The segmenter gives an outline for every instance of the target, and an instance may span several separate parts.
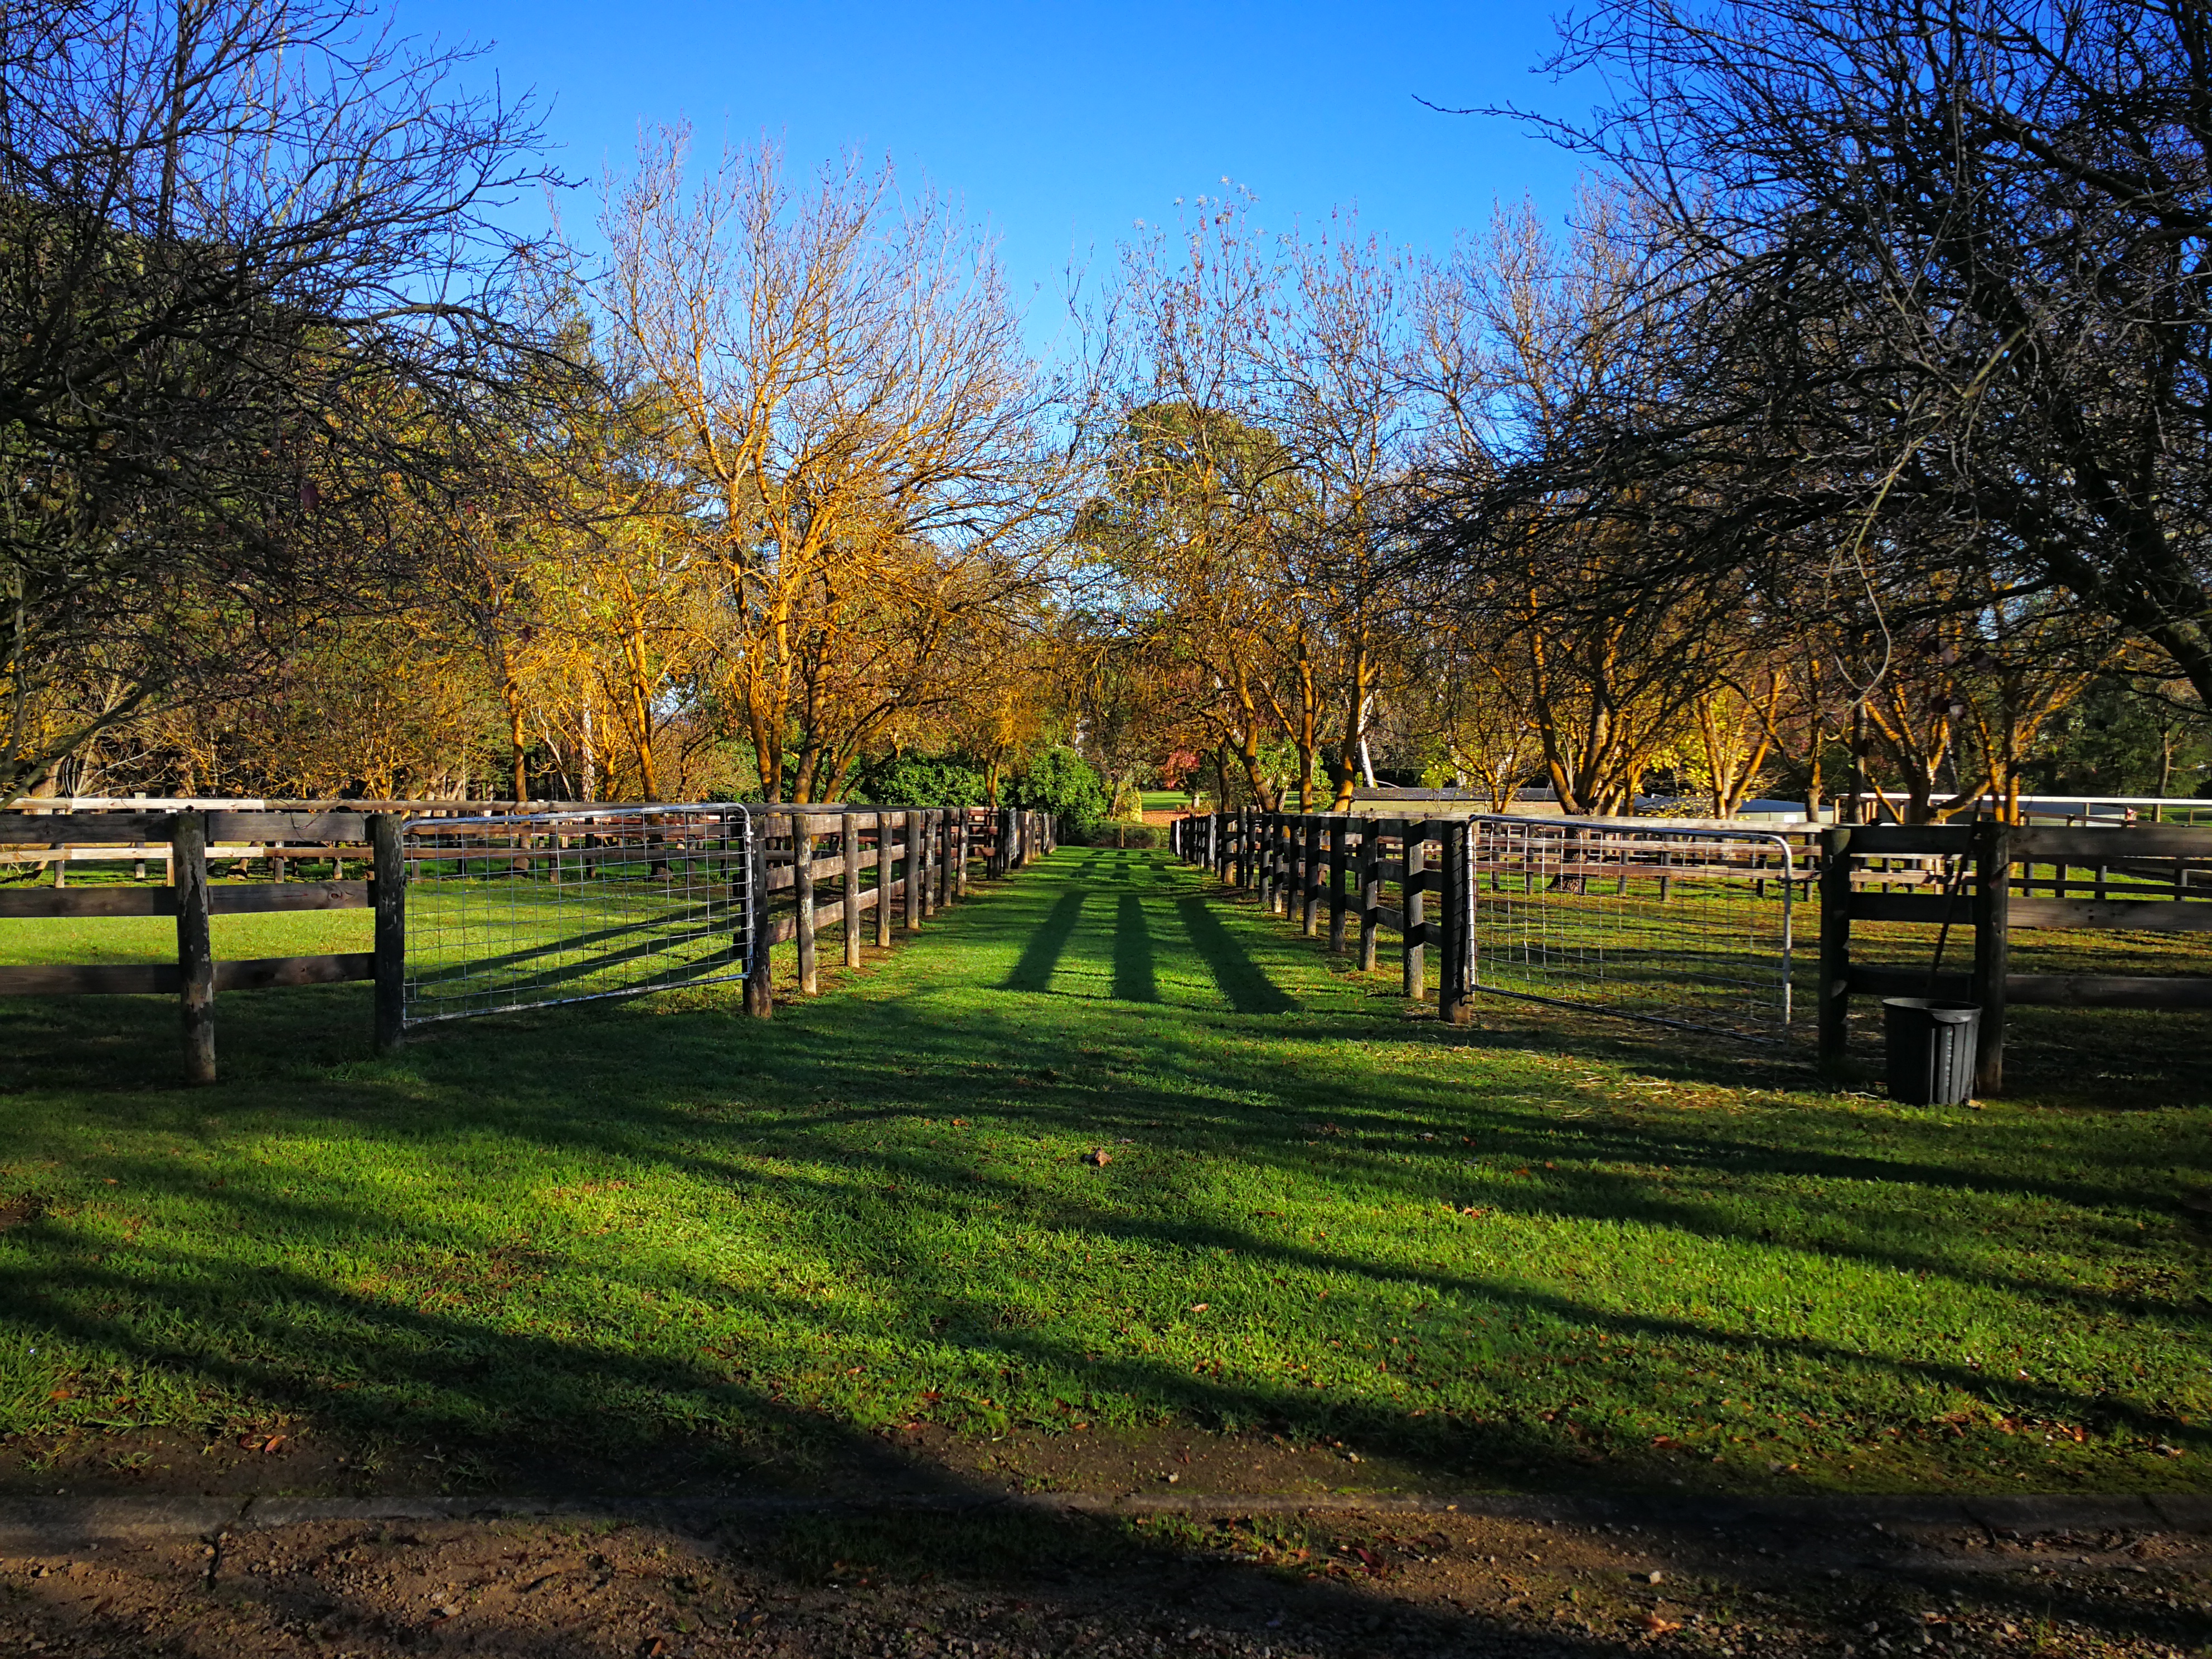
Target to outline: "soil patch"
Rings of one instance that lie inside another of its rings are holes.
[[[464,1519],[234,1522],[200,1536],[119,1529],[48,1548],[0,1550],[0,1650],[52,1656],[331,1654],[371,1658],[439,1652],[681,1659],[708,1655],[1218,1655],[1254,1659],[1443,1654],[1613,1655],[2057,1654],[2151,1659],[2199,1650],[2212,1630],[2205,1599],[2212,1539],[2142,1526],[2046,1529],[1764,1517],[1753,1528],[1711,1523],[1690,1504],[1601,1523],[1467,1514],[1237,1513],[1121,1516],[1055,1510],[1049,1503],[955,1513],[854,1508],[769,1517],[696,1502],[656,1517],[636,1509]]]

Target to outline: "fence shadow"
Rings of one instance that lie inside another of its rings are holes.
[[[1080,921],[1086,892],[1078,887],[1063,893],[1030,935],[1016,965],[1005,980],[1002,989],[1041,994],[1048,991],[1052,976]]]
[[[1176,899],[1176,911],[1191,945],[1210,970],[1221,994],[1238,1014],[1266,1016],[1297,1012],[1297,1002],[1275,985],[1237,939],[1225,928],[1206,898],[1194,896]]]
[[[1146,1003],[1160,1002],[1153,947],[1142,899],[1133,892],[1121,895],[1117,908],[1114,949],[1114,996],[1120,1000]]]

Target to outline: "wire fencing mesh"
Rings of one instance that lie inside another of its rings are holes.
[[[1787,1037],[1791,1014],[1792,923],[1797,884],[1809,878],[1783,836],[1744,831],[1657,827],[1650,820],[1560,819],[1476,816],[1469,821],[1465,884],[1474,988],[1689,1028],[1774,1042]]]
[[[718,804],[411,820],[405,827],[405,1024],[410,1024],[744,978],[755,927],[753,823],[743,805]]]

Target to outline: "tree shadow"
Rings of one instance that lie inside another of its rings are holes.
[[[1214,1506],[1226,1524],[1162,1516],[1157,1525],[1020,1494],[1007,1474],[916,1453],[896,1419],[871,1433],[750,1380],[742,1358],[711,1348],[649,1358],[575,1340],[501,1329],[455,1312],[407,1307],[302,1273],[280,1273],[266,1289],[313,1324],[367,1321],[378,1335],[372,1366],[343,1379],[352,1394],[374,1391],[370,1420],[434,1435],[458,1490],[582,1501],[567,1523],[588,1537],[600,1588],[619,1571],[683,1585],[688,1581],[655,1534],[623,1564],[608,1522],[679,1530],[783,1594],[819,1589],[848,1640],[878,1599],[851,1595],[854,1577],[938,1578],[1053,1599],[1129,1574],[1108,1618],[1174,1620],[1144,1633],[1178,1636],[1194,1617],[1342,1659],[1418,1643],[1438,1651],[1501,1640],[1520,1653],[1622,1656],[1651,1650],[1632,1601],[1590,1607],[1591,1573],[1571,1571],[1536,1597],[1480,1567],[1504,1541],[1429,1530],[1449,1516],[1314,1516],[1263,1529],[1231,1500]],[[1590,1495],[1530,1510],[1577,1515],[1584,1533],[1631,1531],[1680,1578],[1686,1565],[1709,1582],[1686,1593],[1723,1607],[1745,1590],[1815,1630],[1867,1618],[1863,1583],[1835,1595],[1836,1561],[1955,1601],[1961,1590],[2002,1618],[2055,1614],[2111,1637],[2173,1640],[2183,1627],[2148,1595],[2132,1604],[2049,1582],[1862,1559],[1869,1540],[1839,1538],[1850,1510],[1752,1498],[1727,1503],[1601,1490],[1530,1423],[1440,1423],[1433,1436],[1526,1478]],[[254,1578],[259,1550],[249,1520],[216,1540],[204,1583],[240,1611],[257,1600],[289,1627],[337,1626],[419,1649],[426,1626],[404,1632],[380,1626],[394,1611],[375,1571]],[[605,1651],[605,1645],[532,1626],[526,1607],[496,1586],[544,1583],[526,1522],[496,1528],[499,1573],[472,1584],[445,1638],[545,1655]],[[328,1414],[330,1378],[318,1378],[264,1352],[236,1358],[216,1374],[318,1430]],[[88,1310],[62,1316],[68,1334],[133,1367],[206,1363],[188,1342]],[[1453,1551],[1494,1589],[1485,1607],[1435,1595],[1393,1598],[1389,1578]],[[328,1559],[376,1564],[434,1532],[420,1520],[405,1525],[340,1524]],[[548,1434],[546,1413],[571,1387],[579,1395],[631,1398],[633,1419]],[[720,1402],[740,1431],[715,1445],[686,1426],[702,1402]],[[135,1276],[94,1258],[78,1271],[112,1295],[131,1294]],[[1533,1563],[1548,1524],[1536,1518],[1506,1534]],[[167,1263],[181,1287],[220,1266],[179,1254]],[[246,1205],[241,1222],[278,1227],[313,1218]],[[1007,1637],[993,1608],[961,1607],[977,1635]],[[1194,1401],[1230,1393],[1216,1379],[1182,1379]],[[842,1505],[778,1516],[778,1496]],[[116,1623],[108,1647],[138,1651],[131,1626]],[[474,1418],[459,1410],[472,1394],[498,1409]],[[743,1606],[732,1626],[757,1634],[763,1621]],[[699,1613],[694,1582],[672,1611]],[[1341,1432],[1363,1437],[1376,1425],[1352,1415]],[[1068,1637],[1030,1635],[1054,1652],[1067,1650]],[[283,1489],[283,1464],[272,1459],[265,1486]],[[764,1460],[750,1438],[796,1455]],[[1717,1547],[1723,1520],[1734,1534],[1732,1552]],[[1764,1571],[1785,1549],[1804,1559]]]
[[[1228,1043],[1115,1042],[1162,1018],[1097,1003],[1037,1021],[1034,1006],[988,997],[948,1004],[951,940],[1002,949],[1044,989],[1079,921],[1083,894],[1035,881],[951,912],[908,969],[750,1026],[727,1018],[728,1000],[538,1016],[465,1029],[392,1063],[361,1061],[363,1005],[353,993],[274,993],[224,1006],[265,1022],[268,1057],[232,1091],[148,1099],[107,1082],[76,1107],[118,1127],[167,1121],[188,1146],[217,1109],[264,1115],[290,1135],[373,1140],[391,1149],[392,1188],[365,1181],[320,1209],[249,1192],[241,1152],[222,1200],[240,1235],[301,1242],[302,1261],[367,1261],[356,1284],[419,1257],[449,1281],[347,1297],[326,1273],[236,1274],[218,1252],[167,1260],[84,1233],[10,1236],[37,1252],[0,1295],[32,1330],[63,1319],[87,1347],[309,1413],[367,1415],[415,1437],[477,1435],[517,1455],[538,1426],[618,1431],[605,1462],[727,1434],[739,1442],[879,1444],[853,1425],[912,1404],[841,1382],[820,1399],[782,1399],[820,1344],[899,1373],[971,1379],[988,1403],[1007,1373],[1063,1378],[1081,1410],[1116,1394],[1188,1422],[1340,1432],[1431,1468],[1483,1468],[1553,1487],[1671,1479],[1677,1466],[1633,1446],[1600,1468],[1567,1427],[1518,1409],[1485,1419],[1424,1418],[1255,1374],[1187,1373],[1142,1344],[1090,1349],[983,1268],[1048,1237],[1111,1262],[1151,1257],[1178,1294],[1182,1275],[1231,1258],[1343,1291],[1377,1334],[1403,1328],[1407,1305],[1446,1296],[1547,1334],[1505,1354],[1561,1365],[1560,1401],[1576,1398],[1571,1370],[1649,1343],[1750,1372],[1781,1363],[1865,1377],[1865,1399],[1955,1392],[2002,1410],[2102,1422],[2207,1449],[2124,1382],[2101,1404],[2094,1377],[2024,1387],[1906,1345],[1869,1356],[1833,1335],[1759,1327],[1735,1308],[1692,1319],[1612,1304],[1596,1289],[1475,1271],[1422,1241],[1322,1245],[1291,1217],[1262,1224],[1216,1168],[1366,1198],[1450,1229],[1470,1200],[1492,1218],[1670,1230],[1737,1251],[1763,1248],[1742,1207],[1678,1183],[1759,1170],[1788,1182],[1765,1237],[1779,1277],[1851,1258],[1966,1280],[1986,1175],[1973,1145],[1900,1122],[1894,1154],[1821,1144],[1832,1110],[1811,1102],[1767,1141],[1732,1114],[1574,1116],[1573,1094],[1528,1104],[1450,1066],[1477,1047],[1537,1055],[1572,1047],[1540,1034],[1462,1033],[1355,1006],[1326,982],[1257,1087],[1250,1026],[1213,1014]],[[563,1341],[502,1330],[497,1297],[463,1317],[424,1316],[496,1266],[562,1251],[581,1183],[677,1194],[700,1231],[728,1234],[706,1257],[636,1237],[617,1259],[577,1255]],[[491,1164],[544,1156],[570,1171],[517,1209],[464,1203],[447,1215],[399,1200],[410,1161],[488,1155]],[[2021,1298],[2007,1318],[2140,1316],[2194,1336],[2200,1319],[2181,1283],[2164,1299],[2064,1283],[2026,1265],[1981,1281]],[[740,1305],[760,1312],[774,1342],[750,1360],[618,1351],[614,1335]],[[1032,1138],[1041,1152],[992,1159],[947,1132],[928,1143],[871,1149],[854,1130],[910,1121],[938,1102]],[[2023,1179],[2021,1192],[2126,1209],[2142,1152],[2112,1146],[2093,1180]],[[1176,908],[1218,981],[1226,959],[1295,1010],[1200,896]],[[1077,1188],[1051,1144],[1074,1131],[1152,1142]],[[204,1202],[184,1166],[127,1155],[99,1162],[129,1192]],[[323,1388],[339,1326],[358,1327],[374,1363],[337,1399]],[[1916,1250],[1883,1226],[1900,1193],[1923,1186],[1937,1193]],[[336,1012],[350,1020],[323,1077],[307,1075],[321,1051],[279,1052]],[[1415,1142],[1478,1138],[1509,1167],[1478,1173]],[[128,1007],[171,1041],[169,1006],[118,999],[98,1011],[115,1034]],[[1348,1075],[1344,1042],[1382,1036],[1405,1048]],[[853,1297],[799,1295],[777,1250]],[[1516,1181],[1511,1164],[1575,1160],[1558,1180]],[[2085,1225],[2135,1226],[2122,1216],[2051,1218],[2081,1241]],[[1680,1076],[1723,1078],[1727,1062],[1677,1058]],[[226,1352],[175,1336],[223,1324]],[[1658,1038],[1620,1050],[1656,1066]],[[2008,1122],[1981,1136],[2041,1133]],[[741,1239],[739,1218],[775,1218]]]

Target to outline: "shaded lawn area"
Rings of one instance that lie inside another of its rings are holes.
[[[739,1462],[812,1455],[835,1438],[928,1423],[961,1434],[1200,1428],[1338,1441],[1471,1486],[1759,1489],[2164,1490],[2210,1486],[2212,1365],[2200,1214],[2212,1061],[2203,1017],[2021,1012],[2014,1097],[1981,1109],[1919,1110],[1816,1085],[1777,1054],[1486,1000],[1465,1031],[1407,1012],[1389,968],[1369,979],[1165,854],[1070,848],[943,917],[820,999],[748,1023],[731,988],[443,1026],[393,1060],[370,1056],[366,987],[233,994],[218,1003],[222,1084],[178,1089],[174,1004],[131,997],[0,1001],[0,1433],[312,1426],[371,1440],[480,1447],[495,1462],[555,1443],[619,1461],[675,1443]],[[160,955],[166,923],[4,923],[0,956],[93,960],[83,944]],[[349,948],[366,914],[217,919],[221,955]]]

